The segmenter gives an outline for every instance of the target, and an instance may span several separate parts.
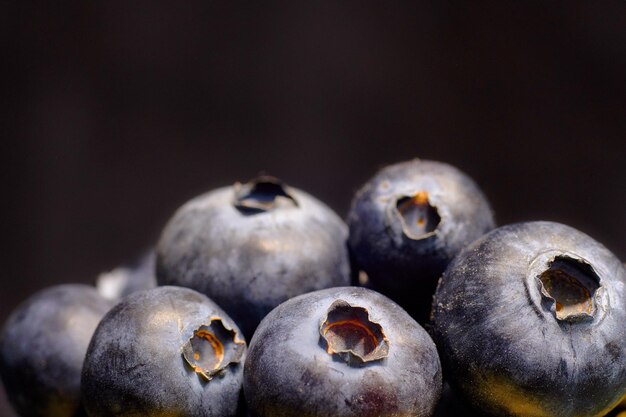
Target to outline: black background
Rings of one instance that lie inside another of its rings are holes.
[[[304,2],[233,4],[135,1],[131,6],[123,2],[22,5],[0,2],[0,26],[3,76],[1,106],[4,182],[0,321],[31,292],[59,282],[93,282],[98,273],[132,260],[157,239],[161,227],[179,204],[201,192],[267,171],[319,197],[345,217],[353,192],[382,165],[416,157],[446,161],[459,167],[475,179],[491,201],[499,224],[525,220],[556,220],[578,227],[626,259],[626,212],[624,152],[626,148],[626,3],[567,2],[465,3],[442,1],[412,3]],[[6,406],[0,393],[0,415],[11,415]]]

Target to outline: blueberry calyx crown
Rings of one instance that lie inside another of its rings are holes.
[[[436,207],[432,205],[429,200],[429,194],[425,191],[420,191],[411,196],[402,196],[397,199],[395,203],[395,210],[399,216],[402,226],[403,233],[408,237],[415,240],[423,239],[432,235],[440,224],[441,218]]]
[[[238,183],[234,183],[235,199],[233,204],[237,209],[246,214],[252,214],[269,211],[273,210],[280,207],[298,207],[298,202],[288,191],[288,187],[281,181],[275,177],[267,176],[260,176],[245,184]]]
[[[576,322],[593,320],[597,310],[596,300],[598,291],[601,287],[599,277],[590,264],[583,260],[564,255],[554,256],[547,264],[547,268],[536,277],[543,300],[542,304],[553,313],[555,318],[559,321]]]
[[[204,379],[208,381],[225,370],[231,364],[235,364],[240,362],[245,350],[245,341],[239,340],[236,330],[226,328],[219,317],[211,317],[208,324],[204,324],[194,331],[192,337],[184,344],[182,354],[185,361],[194,371]]]
[[[384,333],[381,325],[370,320],[368,310],[362,307],[351,305],[343,300],[336,300],[330,306],[325,316],[321,321],[319,329],[321,339],[326,346],[327,354],[336,355],[350,365],[357,365],[387,358],[389,349],[389,342]]]

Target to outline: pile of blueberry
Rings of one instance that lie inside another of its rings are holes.
[[[495,227],[492,211],[483,193],[468,176],[448,164],[417,159],[383,168],[356,193],[346,223],[324,204],[308,194],[267,176],[200,195],[183,205],[166,224],[155,250],[142,258],[138,265],[116,269],[99,277],[97,286],[65,285],[44,289],[21,304],[8,319],[0,336],[0,373],[10,402],[21,416],[201,416],[313,417],[322,416],[512,416],[541,417],[604,416],[617,407],[626,395],[626,268],[610,251],[583,233],[562,224],[538,221]]]

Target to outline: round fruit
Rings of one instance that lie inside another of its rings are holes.
[[[346,246],[347,228],[341,219],[325,205],[304,192],[287,186],[274,178],[260,177],[247,184],[240,184],[215,190],[192,200],[179,209],[164,229],[157,248],[157,277],[159,284],[185,286],[204,293],[225,309],[249,338],[263,317],[280,303],[296,295],[319,289],[349,284],[349,263]]]
[[[383,295],[364,288],[345,287],[327,289],[306,294],[290,299],[277,307],[262,321],[253,337],[244,371],[244,392],[251,412],[259,417],[344,416],[431,416],[440,395],[442,385],[440,364],[435,345],[423,328],[395,303]]]
[[[22,416],[47,416],[70,417],[76,415],[80,409],[80,378],[83,361],[90,339],[100,320],[111,307],[111,303],[100,296],[94,288],[84,285],[73,284],[55,286],[39,291],[16,308],[7,321],[0,337],[0,373],[8,398],[17,412]]]
[[[195,416],[200,417],[235,416],[238,409],[246,347],[245,341],[235,323],[214,303],[205,296],[191,289],[165,286],[128,295],[104,317],[93,336],[87,352],[82,374],[82,394],[89,417],[150,415],[157,416]]]
[[[428,317],[432,297],[439,277],[453,257],[465,246],[494,227],[494,222],[491,209],[482,192],[468,176],[452,166],[438,162],[416,159],[388,166],[380,171],[360,189],[353,200],[348,219],[350,233],[349,246],[356,267],[367,275],[371,287],[392,298],[421,322],[425,322]]]
[[[530,222],[500,227],[470,245],[455,258],[441,279],[433,303],[433,334],[441,353],[447,378],[473,404],[491,415],[552,417],[605,415],[626,393],[626,270],[619,260],[603,246],[586,235],[568,226],[549,222]]]

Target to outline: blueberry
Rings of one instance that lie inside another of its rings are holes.
[[[564,225],[548,222],[528,222],[501,227],[475,241],[457,256],[441,278],[434,300],[432,321],[434,338],[439,348],[447,378],[469,401],[489,414],[507,416],[598,416],[606,414],[626,393],[626,269],[609,250],[583,233]]]
[[[324,204],[302,191],[289,187],[272,177],[260,177],[247,184],[236,184],[232,187],[221,188],[195,198],[180,208],[165,227],[157,247],[157,279],[160,285],[178,285],[192,288],[207,295],[225,309],[249,338],[261,319],[278,304],[296,295],[319,289],[350,284],[349,263],[346,246],[347,228],[341,219]]]
[[[101,297],[94,288],[84,285],[72,284],[51,287],[40,291],[30,297],[15,309],[8,319],[0,337],[0,374],[9,399],[16,411],[22,416],[73,416],[80,411],[80,378],[83,361],[90,339],[100,320],[111,306],[110,302]]]
[[[150,250],[133,264],[119,267],[111,271],[99,275],[97,281],[96,285],[98,292],[106,298],[117,301],[133,292],[155,288],[157,284],[155,270],[156,256],[153,250]]]
[[[494,227],[492,212],[484,195],[469,177],[452,166],[438,162],[416,159],[388,166],[380,171],[360,189],[354,198],[348,218],[349,232],[349,246],[355,267],[361,271],[361,277],[366,276],[371,287],[394,299],[420,322],[427,320],[433,294],[439,277],[453,257],[465,246]]]
[[[262,417],[315,416],[431,416],[441,391],[441,368],[435,345],[425,330],[400,307],[388,298],[369,289],[354,287],[343,287],[316,291],[293,298],[276,307],[260,324],[252,339],[244,370],[244,392],[249,408],[254,415]]]
[[[165,286],[129,295],[107,313],[94,333],[86,355],[82,375],[82,394],[89,417],[154,415],[212,417],[237,415],[246,349],[245,341],[236,325],[216,304],[200,293],[186,288]]]

